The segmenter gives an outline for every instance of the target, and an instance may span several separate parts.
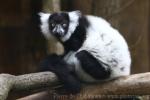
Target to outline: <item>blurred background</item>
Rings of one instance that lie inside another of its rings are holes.
[[[2,0],[0,4],[0,73],[8,73],[17,75],[20,74],[35,72],[40,61],[42,59],[46,56],[46,42],[44,38],[40,32],[37,25],[38,21],[36,17],[36,14],[41,11],[49,12],[53,12],[63,10],[63,11],[80,10],[85,14],[90,14],[100,16],[104,18],[111,23],[113,27],[118,29],[120,31],[127,41],[132,55],[132,73],[137,73],[146,72],[150,71],[150,49],[149,45],[150,41],[150,2],[149,0]],[[51,46],[50,52],[56,48]]]

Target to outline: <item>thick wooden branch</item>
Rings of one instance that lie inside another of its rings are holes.
[[[5,100],[7,98],[8,94],[10,91],[11,89],[14,92],[28,91],[33,90],[40,89],[48,87],[52,87],[58,85],[59,83],[57,78],[56,75],[50,72],[44,72],[40,73],[36,73],[28,74],[17,76],[15,76],[7,74],[0,74],[0,100]]]
[[[90,94],[88,93],[97,95],[99,94],[104,95],[110,94],[111,95],[129,95],[127,94],[134,95],[149,95],[150,93],[150,73],[142,73],[140,74],[136,74],[128,76],[122,77],[112,80],[108,82],[105,82],[101,84],[94,85],[90,85],[86,87],[85,86],[82,92],[84,94]],[[92,93],[91,92],[92,89]]]
[[[59,84],[58,80],[55,74],[50,72],[42,72],[38,73],[26,74],[24,75],[16,76],[14,85],[13,86],[12,90],[15,91],[23,91],[30,90],[39,89],[45,87],[43,88],[47,87],[51,87],[55,86]]]
[[[77,96],[78,99],[76,100],[83,100],[82,95],[85,99],[86,95],[88,95],[88,97],[96,95],[149,95],[150,93],[150,73],[142,73],[140,74],[136,74],[124,77],[121,77],[114,80],[108,81],[110,82],[105,82],[98,84],[93,84],[85,86],[83,88],[81,92],[79,97]],[[59,82],[55,74],[54,74],[50,72],[42,72],[40,73],[36,73],[28,74],[24,75],[16,76],[5,74],[1,74],[0,77],[0,100],[5,100],[10,90],[10,89],[15,92],[22,91],[34,90],[47,87],[51,87],[55,86],[59,84]]]
[[[0,77],[0,100],[5,100],[7,97],[10,90],[13,86],[14,82],[14,76],[7,74],[1,74]]]
[[[116,95],[127,96],[144,95],[150,95],[150,73],[143,73],[139,74],[136,74],[128,76],[118,78],[110,81],[95,85],[89,85],[84,87],[80,94],[81,95],[83,96],[78,96],[76,100],[82,100],[86,98],[86,99],[90,98],[94,97],[95,98],[100,98],[98,97],[102,98],[106,96],[106,97],[111,98],[111,96]],[[86,97],[87,95],[87,98]]]

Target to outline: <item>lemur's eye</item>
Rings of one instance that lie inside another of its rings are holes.
[[[62,24],[63,27],[67,27],[67,24],[65,23]]]

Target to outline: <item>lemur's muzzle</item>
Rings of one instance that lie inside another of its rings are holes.
[[[54,29],[53,30],[54,35],[60,36],[64,36],[64,30],[61,25],[56,25]]]

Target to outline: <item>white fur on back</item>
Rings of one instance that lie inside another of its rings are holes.
[[[96,80],[90,76],[84,71],[80,65],[80,63],[74,55],[82,50],[84,50],[89,51],[102,65],[104,67],[107,69],[111,70],[111,75],[109,79],[105,79],[108,80],[117,77],[127,75],[131,74],[130,73],[130,71],[131,59],[127,44],[125,40],[117,30],[111,27],[111,26],[108,22],[103,19],[99,17],[91,16],[86,16],[90,24],[89,28],[87,28],[86,40],[84,42],[81,48],[76,52],[70,53],[67,55],[66,55],[65,59],[69,64],[73,64],[77,67],[75,67],[76,72],[80,79],[87,82],[96,82],[99,80]]]
[[[130,73],[131,58],[130,55],[127,44],[125,40],[117,30],[111,27],[109,23],[103,19],[99,17],[91,16],[87,16],[87,18],[90,23],[90,28],[87,29],[87,37],[82,47],[79,51],[83,50],[87,50],[95,57],[100,60],[100,62],[106,63],[110,68],[108,69],[110,69],[112,73],[111,72],[111,77],[117,77],[123,75],[129,75]],[[108,68],[107,66],[104,67]]]

